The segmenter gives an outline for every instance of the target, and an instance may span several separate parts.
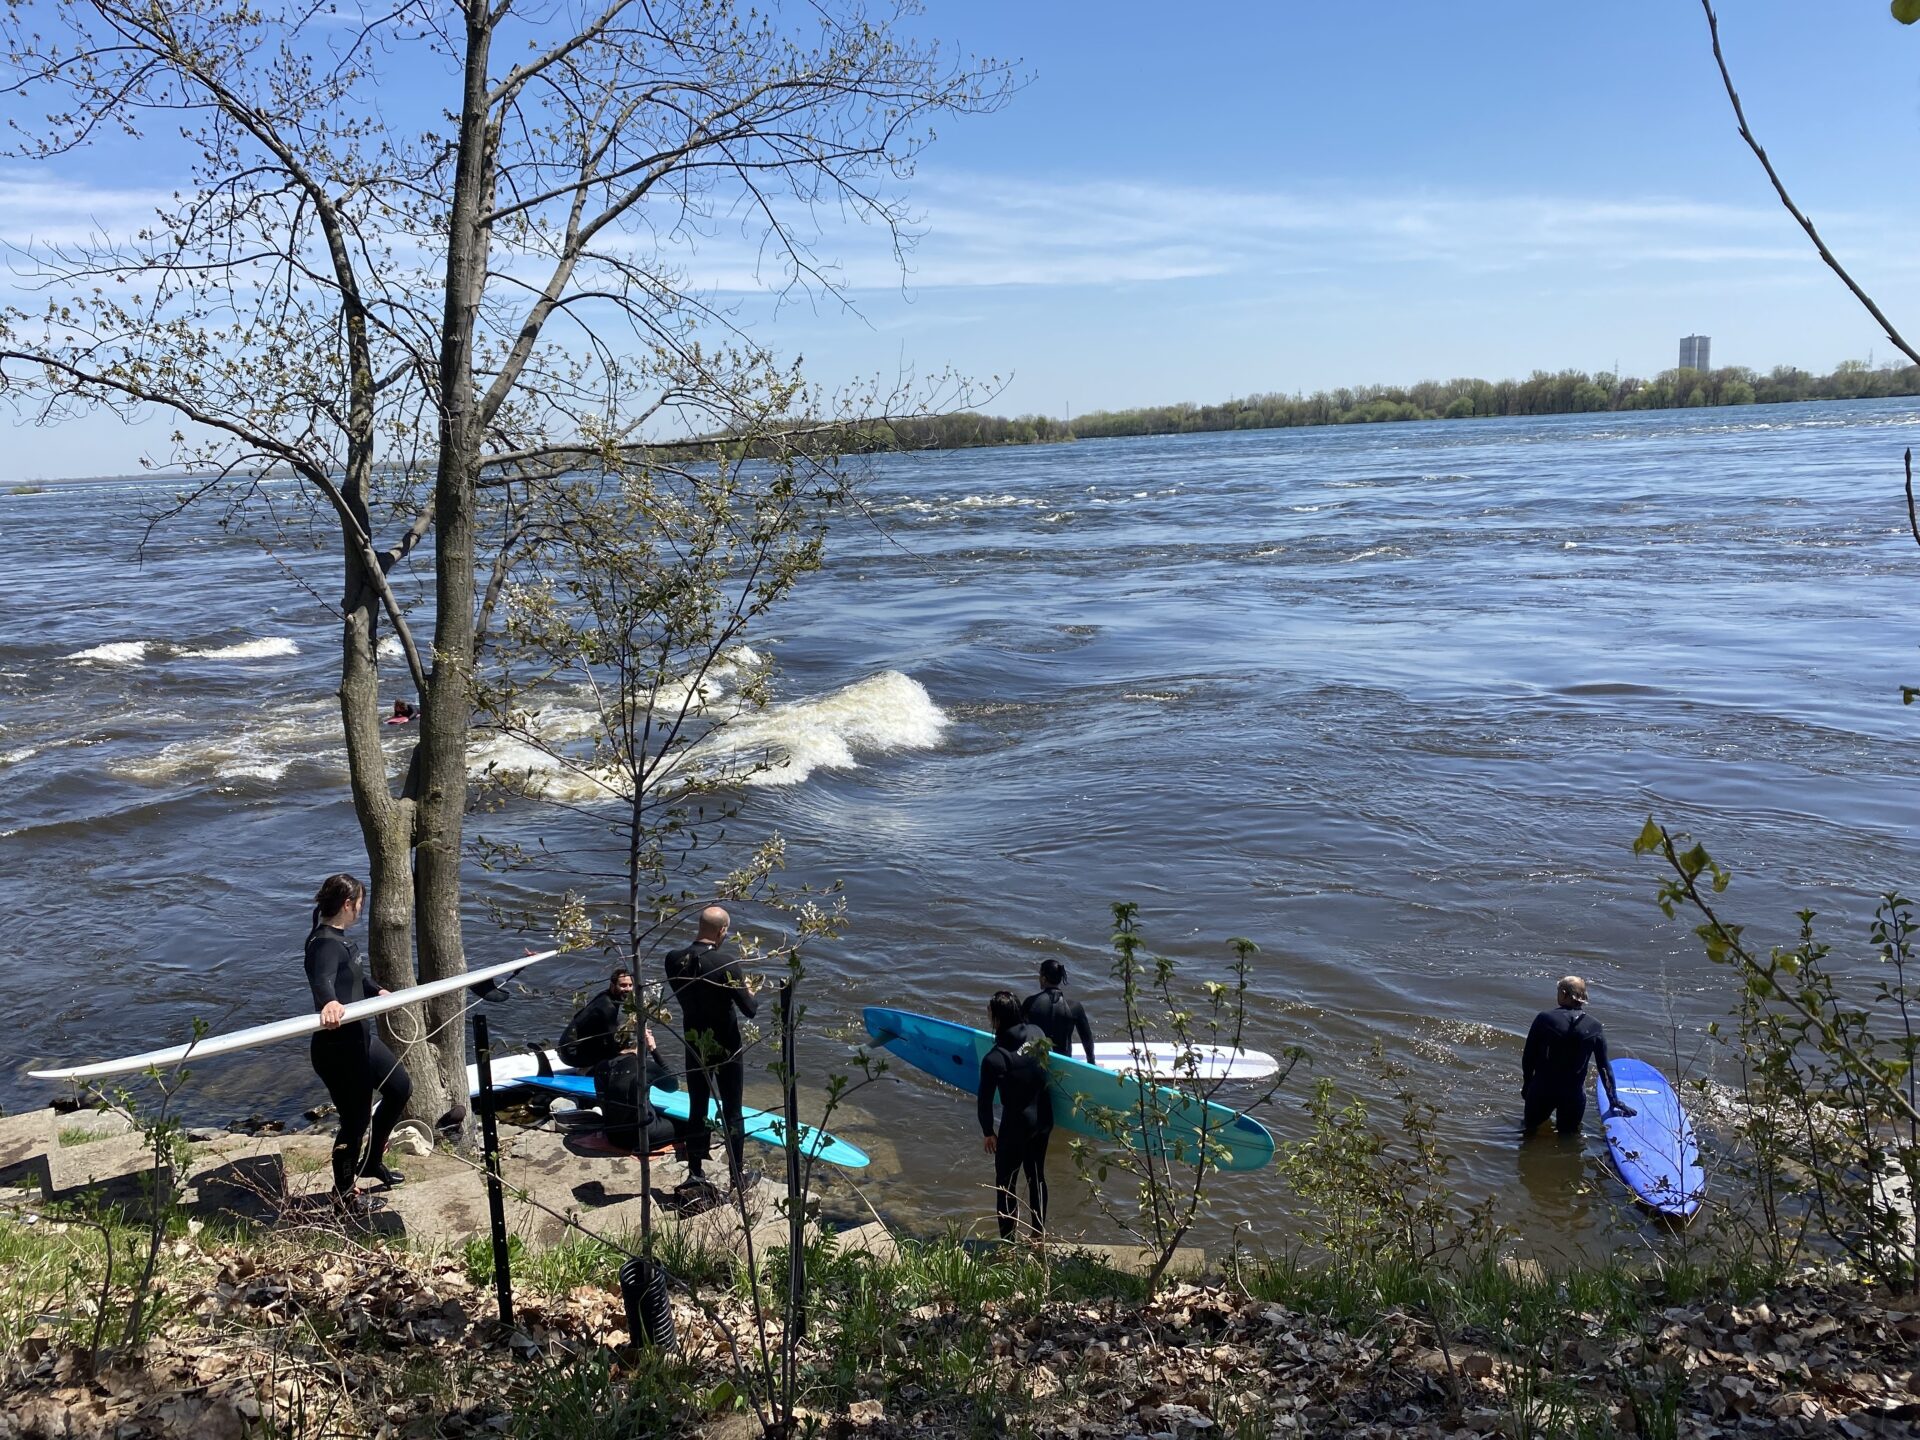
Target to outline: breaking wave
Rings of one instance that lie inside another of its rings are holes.
[[[800,785],[818,771],[858,768],[864,758],[937,748],[950,720],[919,682],[898,671],[885,671],[823,695],[758,709],[745,706],[705,711],[714,725],[667,760],[652,782],[656,788],[695,780],[761,787]],[[469,773],[496,778],[544,798],[575,804],[602,803],[623,797],[627,781],[617,767],[596,765],[570,747],[591,733],[597,717],[582,704],[557,703],[526,719],[526,729],[541,742],[496,733],[469,748]]]
[[[82,663],[115,664],[137,664],[143,661],[148,651],[150,642],[144,641],[122,641],[103,644],[62,657],[68,661]]]
[[[274,658],[297,655],[300,649],[294,639],[283,637],[265,637],[222,647],[184,650],[182,657],[211,660],[248,660]]]

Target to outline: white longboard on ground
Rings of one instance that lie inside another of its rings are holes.
[[[572,1069],[553,1049],[542,1052],[496,1055],[491,1060],[491,1080],[496,1091],[515,1087],[531,1077],[544,1074],[572,1074]],[[470,1098],[478,1097],[480,1088],[478,1062],[467,1065]]]
[[[1266,1052],[1200,1044],[1185,1048],[1172,1042],[1144,1042],[1138,1046],[1123,1042],[1095,1042],[1094,1062],[1099,1068],[1125,1073],[1146,1075],[1168,1083],[1226,1081],[1255,1081],[1271,1077],[1280,1069],[1278,1060]],[[1191,1056],[1182,1053],[1190,1048]]]
[[[319,1013],[309,1012],[290,1018],[135,1055],[83,1065],[30,1071],[31,1077],[44,1080],[92,1080],[172,1066],[189,1059],[196,1061],[318,1032],[321,1028]],[[551,950],[359,1001],[345,1007],[343,1022],[365,1019],[493,980],[500,980],[559,953]]]

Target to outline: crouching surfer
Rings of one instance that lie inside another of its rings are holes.
[[[1538,1013],[1529,1029],[1522,1060],[1524,1114],[1521,1137],[1529,1137],[1551,1116],[1560,1135],[1577,1133],[1586,1109],[1586,1077],[1590,1062],[1596,1065],[1609,1101],[1609,1114],[1632,1118],[1638,1111],[1620,1102],[1602,1025],[1584,1011],[1589,993],[1583,978],[1570,975],[1561,979],[1556,986],[1556,1009]]]
[[[631,971],[622,965],[612,970],[607,988],[576,1011],[557,1042],[556,1050],[564,1064],[590,1072],[602,1063],[620,1054],[624,1047],[622,1032],[630,1039],[627,1014],[634,993],[634,978]]]
[[[596,1099],[606,1122],[607,1140],[619,1147],[641,1153],[651,1153],[686,1141],[689,1126],[657,1112],[650,1101],[649,1090],[678,1091],[680,1084],[679,1076],[669,1070],[662,1060],[650,1026],[642,1029],[643,1050],[631,1047],[603,1060],[592,1069]]]
[[[1022,1022],[1022,1005],[1011,992],[1003,990],[993,994],[988,1008],[996,1039],[981,1062],[977,1102],[986,1153],[994,1156],[996,1216],[1001,1239],[1011,1239],[1017,1227],[1018,1201],[1014,1187],[1019,1176],[1025,1178],[1031,1227],[1034,1234],[1044,1233],[1048,1197],[1045,1170],[1046,1153],[1054,1120],[1045,1061],[1047,1036],[1036,1026]],[[993,1114],[996,1096],[1001,1108],[997,1133]]]
[[[327,1089],[340,1119],[331,1157],[335,1200],[347,1209],[363,1208],[357,1189],[358,1178],[370,1178],[391,1187],[405,1178],[383,1164],[386,1144],[412,1093],[411,1078],[368,1020],[343,1020],[345,1006],[385,992],[369,981],[359,946],[347,933],[361,918],[365,901],[364,886],[350,874],[328,876],[316,893],[310,933],[305,946],[305,972],[322,1028],[313,1035],[310,1050],[313,1068]]]

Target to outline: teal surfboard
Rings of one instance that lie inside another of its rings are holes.
[[[803,1124],[800,1128],[801,1149],[819,1159],[847,1168],[866,1168],[871,1159],[857,1147],[826,1132]],[[524,1076],[518,1083],[590,1102],[596,1098],[594,1083],[589,1075]],[[786,1127],[782,1117],[751,1107],[743,1107],[744,1131],[747,1138],[778,1147],[785,1147]],[[691,1101],[685,1091],[668,1092],[655,1088],[649,1090],[649,1102],[660,1114],[686,1121],[691,1115]],[[710,1123],[717,1131],[723,1122],[718,1099],[709,1101]]]
[[[1253,1118],[1171,1087],[1152,1086],[1152,1109],[1164,1117],[1158,1142],[1141,1133],[1137,1123],[1144,1081],[1054,1052],[1047,1059],[1056,1128],[1100,1139],[1122,1138],[1136,1149],[1155,1142],[1169,1146],[1177,1159],[1190,1162],[1204,1151],[1210,1163],[1222,1170],[1254,1170],[1269,1164],[1276,1148],[1271,1134]],[[981,1062],[994,1041],[986,1031],[916,1013],[871,1006],[862,1013],[872,1040],[902,1061],[970,1094],[977,1092]]]

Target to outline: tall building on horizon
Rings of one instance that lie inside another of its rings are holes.
[[[1682,338],[1679,345],[1679,367],[1705,371],[1710,369],[1710,337],[1703,335],[1689,335]]]

